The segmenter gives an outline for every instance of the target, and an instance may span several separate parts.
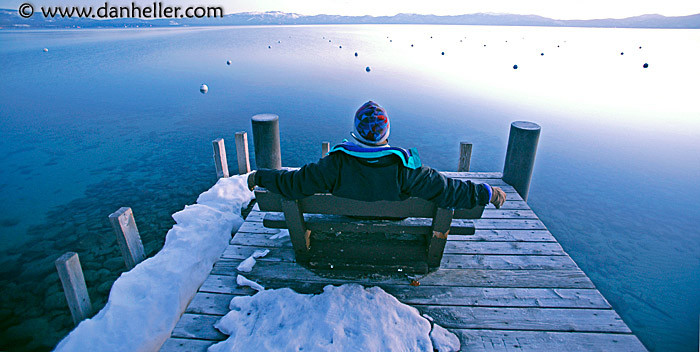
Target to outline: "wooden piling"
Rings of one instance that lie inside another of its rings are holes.
[[[78,254],[74,252],[67,252],[56,260],[55,263],[63,288],[73,320],[74,324],[77,325],[83,320],[90,317],[93,309],[86,285],[79,259]]]
[[[134,219],[132,209],[128,207],[123,207],[108,216],[116,235],[127,269],[130,270],[139,263],[145,259],[145,254],[142,242]]]
[[[323,142],[322,143],[322,154],[321,156],[322,158],[326,156],[330,150],[330,142],[325,141]]]
[[[472,150],[472,144],[467,142],[460,142],[460,155],[458,168],[457,172],[468,172],[470,168],[470,162]]]
[[[272,114],[259,114],[252,117],[252,124],[256,166],[257,169],[265,168],[270,169],[281,169],[281,154],[279,128],[279,116]]]
[[[250,172],[249,150],[248,145],[247,133],[243,131],[239,132],[236,132],[235,137],[236,151],[237,155],[238,169],[238,174],[245,174]]]
[[[225,146],[223,138],[219,138],[212,141],[214,153],[214,158],[217,175],[218,178],[225,178],[229,177],[229,172],[227,162]]]
[[[541,127],[535,123],[524,121],[515,121],[511,125],[507,150],[503,173],[503,180],[514,187],[515,189],[525,201],[527,200],[535,158]]]

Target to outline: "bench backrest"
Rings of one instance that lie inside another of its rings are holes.
[[[337,197],[330,194],[316,194],[298,201],[300,210],[305,213],[368,217],[383,217],[392,218],[409,217],[434,218],[437,208],[435,203],[418,198],[411,198],[401,201],[381,201],[369,202]],[[281,202],[284,198],[280,195],[261,188],[256,188],[255,193],[261,211],[274,211],[279,212],[283,211]],[[469,209],[455,209],[453,218],[460,219],[477,219],[481,217],[484,209],[483,205]]]

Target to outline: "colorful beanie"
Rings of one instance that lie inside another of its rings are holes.
[[[357,110],[354,121],[354,131],[351,135],[360,142],[369,145],[382,145],[387,141],[390,131],[390,126],[388,117],[384,109],[376,103],[369,101]]]

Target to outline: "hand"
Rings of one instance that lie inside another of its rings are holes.
[[[254,187],[256,186],[255,181],[255,175],[256,171],[254,171],[250,173],[247,179],[247,185],[250,190],[253,191]]]
[[[492,204],[498,209],[503,205],[506,200],[506,195],[504,191],[501,188],[497,187],[492,187],[492,196],[490,202]]]

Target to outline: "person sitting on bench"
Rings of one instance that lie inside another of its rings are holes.
[[[328,154],[315,163],[308,163],[296,171],[261,169],[249,174],[248,185],[251,190],[257,185],[291,200],[300,199],[318,193],[330,193],[336,196],[364,201],[397,201],[415,197],[434,202],[439,208],[471,208],[492,203],[497,209],[506,201],[506,194],[498,187],[493,187],[484,182],[480,184],[447,177],[432,168],[422,165],[415,148],[408,150],[388,145],[390,123],[385,110],[375,102],[368,101],[357,110],[354,120],[354,130],[351,134],[356,143],[345,141],[331,149]]]

